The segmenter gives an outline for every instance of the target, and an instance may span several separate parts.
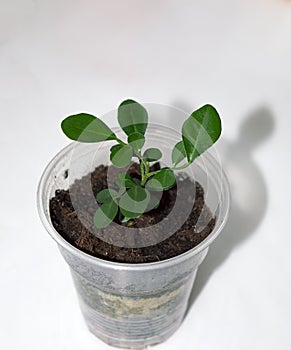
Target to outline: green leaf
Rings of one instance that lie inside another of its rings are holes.
[[[128,138],[128,142],[133,149],[137,152],[141,151],[140,150],[143,146],[145,142],[145,138],[143,134],[136,132],[134,133],[129,135]]]
[[[116,139],[116,135],[113,132],[104,122],[92,115],[84,113],[79,114],[70,116],[63,120],[61,124],[61,127],[66,136],[73,140],[81,142],[88,142],[86,143],[95,142],[100,142],[108,140],[112,140]]]
[[[118,192],[113,189],[104,189],[97,194],[96,198],[99,202],[103,203],[110,199],[113,199],[118,197]]]
[[[137,184],[133,181],[135,180],[131,178],[130,175],[123,173],[119,174],[119,175],[116,180],[116,184],[121,188],[129,188],[134,186]]]
[[[116,155],[123,147],[123,145],[118,144],[113,146],[110,149],[110,159],[116,156]]]
[[[135,218],[139,216],[145,212],[150,200],[150,195],[147,189],[144,188],[139,186],[135,186],[131,188],[125,193],[124,193],[120,199],[119,204],[120,210],[123,215],[127,218]]]
[[[163,168],[154,175],[148,180],[146,184],[146,188],[150,190],[159,191],[166,190],[174,186],[176,179],[174,174],[173,171],[167,168]]]
[[[179,141],[174,147],[172,151],[172,160],[173,166],[175,166],[181,162],[186,156],[186,153],[183,141]]]
[[[108,226],[114,219],[115,218],[118,211],[118,206],[113,199],[107,201],[98,208],[94,216],[94,223],[97,228],[104,228]]]
[[[216,110],[212,105],[206,105],[193,112],[189,118],[185,121],[183,125],[182,130],[183,141],[187,157],[189,163],[191,163],[200,155],[215,143],[219,137],[221,133],[221,121],[219,116]]]
[[[149,148],[144,152],[143,157],[146,158],[147,161],[151,162],[159,160],[162,156],[162,154],[160,150],[156,148]]]
[[[126,222],[139,217],[141,216],[141,213],[136,213],[128,211],[122,208],[120,208],[120,211],[123,216],[122,222]]]
[[[132,220],[132,219],[137,217],[141,215],[135,216],[137,214],[134,214],[134,217],[126,217],[122,215],[122,217],[121,222],[124,223],[128,222],[128,221]]]
[[[137,202],[143,202],[148,196],[148,191],[143,187],[139,186],[135,186],[131,188],[127,191],[128,196],[133,200]]]
[[[112,147],[110,151],[110,159],[113,164],[117,167],[119,168],[123,168],[127,166],[131,161],[133,155],[133,151],[131,147],[128,145],[116,145]]]
[[[159,198],[152,193],[150,193],[150,201],[149,203],[146,211],[149,211],[155,209],[159,206],[160,202],[160,198]],[[157,191],[156,193],[158,193]]]
[[[130,135],[137,132],[144,135],[147,127],[148,121],[148,114],[145,108],[141,105],[135,101],[129,99],[122,102],[118,109],[118,121],[121,127],[127,135]]]

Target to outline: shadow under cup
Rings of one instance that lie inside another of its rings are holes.
[[[207,152],[184,171],[195,181],[199,182],[205,190],[205,202],[216,217],[216,224],[214,229],[208,237],[198,245],[185,253],[170,259],[154,263],[134,264],[117,263],[103,260],[89,255],[77,249],[64,239],[53,227],[49,213],[49,201],[54,195],[56,189],[67,189],[74,181],[91,172],[96,166],[107,163],[112,142],[104,142],[96,153],[96,145],[89,144],[73,143],[66,147],[59,153],[55,157],[46,168],[40,181],[38,192],[38,208],[41,219],[47,231],[57,243],[62,254],[69,265],[79,298],[81,309],[88,327],[92,333],[108,344],[116,347],[138,349],[163,342],[177,330],[183,319],[194,280],[199,266],[206,256],[209,246],[221,231],[227,220],[229,209],[229,187],[226,177],[217,161]],[[149,125],[147,132],[147,142],[146,147],[157,147],[162,150],[166,165],[170,164],[172,147],[182,138],[178,132],[158,125]],[[71,168],[73,156],[78,160],[79,166]],[[69,177],[63,176],[69,168]],[[119,134],[120,128],[113,131]]]

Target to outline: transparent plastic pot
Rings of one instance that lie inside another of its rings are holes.
[[[162,342],[169,338],[179,327],[185,314],[189,297],[198,268],[206,256],[209,246],[219,234],[226,222],[229,210],[229,186],[226,178],[218,162],[207,152],[185,170],[189,176],[193,176],[204,187],[206,204],[216,216],[216,222],[214,230],[198,245],[185,253],[170,259],[153,263],[133,264],[119,263],[107,261],[91,256],[77,249],[62,237],[53,227],[49,213],[49,201],[57,189],[68,189],[72,182],[91,172],[98,165],[107,163],[109,158],[109,150],[113,143],[107,141],[103,143],[92,161],[93,144],[72,143],[55,156],[43,173],[38,190],[38,208],[40,217],[47,231],[57,243],[61,253],[70,267],[75,286],[79,297],[80,306],[89,330],[95,335],[106,343],[116,347],[132,349],[142,349]],[[169,162],[173,145],[181,139],[180,134],[174,130],[156,125],[150,125],[147,131],[147,147],[159,147]],[[77,153],[80,166],[72,171],[70,167],[73,152]],[[120,129],[113,130],[121,137]],[[65,176],[69,168],[70,177]]]

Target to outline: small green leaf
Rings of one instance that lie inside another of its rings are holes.
[[[133,181],[135,180],[131,178],[130,175],[124,173],[120,173],[122,174],[119,174],[116,180],[116,184],[121,188],[129,188],[134,186],[137,184]]]
[[[149,203],[146,211],[149,211],[155,209],[159,206],[160,202],[160,198],[159,198],[152,193],[150,193],[150,201]],[[156,193],[158,193],[157,191]]]
[[[113,164],[117,167],[119,168],[123,168],[127,166],[131,161],[133,155],[133,151],[131,147],[128,145],[116,145],[111,148],[110,159]]]
[[[215,143],[219,137],[221,133],[221,121],[219,116],[216,110],[212,105],[206,105],[193,112],[189,118],[185,121],[183,125],[182,130],[183,141],[187,157],[189,163],[191,163],[200,155]]]
[[[119,204],[120,210],[123,215],[128,218],[135,218],[139,216],[144,213],[148,205],[150,200],[150,196],[148,190],[142,187],[136,186],[135,186],[131,188],[125,193],[124,193],[120,199]]]
[[[124,221],[121,222],[126,222],[132,219],[137,218],[142,215],[140,214],[142,213],[136,213],[128,211],[122,208],[120,208],[120,211],[124,217]]]
[[[121,222],[124,223],[125,223],[139,216],[135,216],[137,215],[135,213],[133,217],[126,217],[122,215],[122,217]]]
[[[134,186],[128,190],[127,193],[129,197],[133,200],[137,202],[141,202],[145,200],[148,196],[148,192],[144,187],[138,186]]]
[[[123,146],[124,145],[117,144],[113,146],[110,148],[110,153],[114,156]]]
[[[97,194],[96,199],[101,203],[103,203],[107,201],[107,200],[112,198],[113,199],[118,197],[118,192],[113,189],[104,189]]]
[[[151,162],[159,160],[162,156],[162,154],[160,150],[156,148],[149,148],[144,152],[143,156],[147,161]]]
[[[167,190],[168,189],[174,186],[176,179],[174,174],[173,171],[167,168],[163,168],[149,179],[146,184],[146,188],[150,190],[159,191]]]
[[[175,166],[179,164],[186,156],[186,153],[183,141],[179,141],[174,147],[172,151],[172,160],[173,166]]]
[[[137,132],[144,135],[147,127],[148,121],[148,114],[145,108],[141,105],[135,101],[129,99],[122,102],[118,109],[118,121],[121,127],[127,135],[130,135]]]
[[[110,128],[102,121],[98,118],[92,115],[84,113],[79,114],[70,116],[63,120],[61,124],[61,127],[66,136],[73,140],[81,142],[88,142],[86,143],[95,142],[99,142],[108,140],[112,140],[116,139],[116,136]]]
[[[108,226],[114,219],[115,218],[118,211],[118,206],[113,199],[110,199],[100,206],[97,210],[94,216],[94,223],[97,228],[104,228]]]
[[[137,152],[139,152],[143,146],[145,142],[145,138],[143,134],[136,132],[134,133],[129,135],[128,138],[128,142],[133,149]]]

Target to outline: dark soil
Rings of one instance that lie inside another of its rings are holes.
[[[123,238],[123,230],[129,226],[131,227],[140,228],[152,226],[166,218],[173,208],[177,195],[177,187],[174,187],[164,192],[159,207],[148,212],[133,220],[128,223],[119,223],[116,221],[120,226],[113,225],[109,225],[106,229],[98,230],[98,236],[101,237],[109,232],[114,235],[114,242],[118,242],[118,245],[105,242],[93,234],[97,229],[94,225],[93,220],[95,210],[90,203],[91,196],[85,188],[85,183],[91,180],[94,195],[96,195],[99,191],[108,187],[114,188],[114,184],[107,184],[107,175],[108,167],[100,164],[92,173],[85,176],[79,180],[76,180],[69,190],[57,190],[54,197],[50,200],[50,212],[52,224],[55,228],[66,240],[79,249],[93,256],[107,260],[126,263],[138,263],[153,262],[168,259],[181,254],[189,250],[197,245],[209,235],[215,226],[215,218],[207,207],[204,202],[204,190],[198,182],[193,183],[188,177],[178,179],[179,183],[179,194],[184,194],[188,205],[192,207],[189,217],[178,231],[158,244],[148,246],[141,248],[127,248],[121,247]],[[87,229],[79,219],[80,215],[80,211],[77,216],[71,200],[75,201],[82,200],[82,221],[86,221]],[[128,172],[132,177],[140,178],[139,166],[133,163]],[[196,186],[195,196],[188,195],[189,191],[194,186]],[[156,228],[153,228],[151,234],[158,235]],[[199,217],[199,227],[204,227],[202,230],[195,226]],[[158,163],[153,166],[153,169],[160,168]]]

